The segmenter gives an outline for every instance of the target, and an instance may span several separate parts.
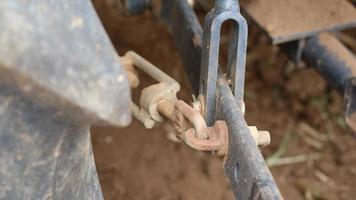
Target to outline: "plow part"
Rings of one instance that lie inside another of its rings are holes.
[[[305,61],[316,69],[321,75],[327,79],[329,83],[337,89],[344,97],[346,106],[345,115],[345,120],[349,127],[354,131],[356,131],[356,106],[355,108],[356,100],[355,92],[356,68],[356,59],[355,55],[346,48],[336,37],[329,33],[322,33],[318,35],[307,39],[305,46],[303,50],[303,57]]]
[[[216,70],[216,93],[219,97],[216,101],[217,108],[215,116],[217,120],[221,119],[225,121],[229,132],[227,158],[225,164],[225,171],[233,190],[236,199],[282,199],[281,195],[271,174],[258,148],[244,119],[243,105],[241,105],[241,101],[237,104],[236,97],[239,97],[240,101],[243,89],[244,75],[240,73],[245,70],[239,67],[236,71],[231,71],[233,76],[237,74],[242,77],[237,80],[239,85],[233,88],[240,90],[234,97],[230,87],[221,74]],[[158,0],[152,2],[151,7],[158,17],[164,22],[171,33],[194,91],[196,95],[199,93],[199,79],[201,71],[201,61],[205,58],[202,54],[202,44],[203,32],[200,24],[192,8],[186,0]],[[232,55],[232,58],[241,58],[241,56]],[[237,1],[225,1],[228,2],[237,3]],[[237,52],[241,54],[246,52]],[[240,64],[232,62],[231,64]]]
[[[139,14],[149,8],[166,26],[170,31],[194,92],[192,105],[177,99],[177,92],[181,89],[178,82],[131,50],[123,57],[118,56],[97,15],[90,0],[31,1],[5,0],[0,2],[0,124],[0,199],[103,199],[96,171],[90,136],[90,127],[94,125],[127,126],[131,121],[131,114],[148,128],[153,128],[156,123],[169,119],[173,124],[177,137],[195,150],[225,154],[224,170],[236,199],[278,200],[283,198],[258,147],[268,145],[272,139],[268,131],[259,131],[255,126],[249,126],[245,120],[244,89],[247,40],[247,22],[241,14],[239,0],[216,0],[214,9],[206,16],[203,30],[188,0],[119,0],[115,1],[129,14]],[[296,63],[303,60],[317,69],[346,99],[346,123],[356,131],[356,58],[334,36],[325,31],[333,31],[356,26],[356,14],[350,3],[344,1],[338,5],[340,11],[332,7],[339,0],[299,0],[273,0],[266,2],[262,0],[242,0],[242,8],[269,36],[273,44],[279,44]],[[219,65],[219,55],[221,27],[227,21],[232,21],[232,36],[229,42],[226,75]],[[140,82],[135,67],[159,82],[142,89],[139,106],[132,102],[130,89],[138,88]],[[294,11],[306,7],[310,8],[305,14],[304,25],[294,26]],[[285,20],[278,16],[289,15]],[[319,4],[325,6],[321,10]]]
[[[0,2],[0,124],[2,128],[0,132],[0,199],[103,199],[96,172],[89,132],[91,124],[109,124],[117,126],[127,126],[131,120],[131,115],[128,108],[130,97],[129,85],[125,75],[118,62],[118,57],[92,5],[91,1],[87,0],[39,1],[41,0],[25,1],[4,0]]]
[[[242,8],[245,12],[268,36],[271,40],[273,44],[278,44],[281,48],[289,57],[294,62],[299,64],[302,60],[315,69],[333,86],[344,96],[346,106],[345,117],[347,123],[354,132],[356,131],[356,119],[353,115],[355,111],[354,107],[356,99],[353,94],[354,88],[354,83],[356,67],[355,55],[351,52],[334,36],[329,32],[333,32],[356,27],[356,11],[353,5],[349,1],[343,0],[317,0],[313,1],[305,0],[273,0],[269,1],[257,0],[241,0]]]

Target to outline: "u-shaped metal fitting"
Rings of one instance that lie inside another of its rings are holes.
[[[215,121],[216,114],[217,79],[219,71],[219,53],[221,30],[223,23],[227,21],[233,21],[233,34],[231,38],[228,51],[227,72],[227,76],[231,83],[232,92],[234,95],[239,105],[242,106],[243,100],[246,54],[248,29],[246,20],[241,15],[239,5],[237,0],[215,0],[215,8],[209,12],[205,19],[205,23],[203,35],[202,58],[200,77],[200,88],[199,93],[203,96],[204,116],[208,125],[211,126]]]

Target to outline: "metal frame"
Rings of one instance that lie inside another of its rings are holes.
[[[229,180],[236,199],[282,199],[281,195],[273,178],[258,148],[254,142],[244,118],[244,114],[236,98],[242,99],[244,77],[239,75],[238,87],[233,90],[242,90],[237,92],[235,97],[230,87],[221,74],[218,75],[216,95],[220,98],[217,101],[217,117],[226,121],[229,132],[229,140],[228,151],[225,164],[225,172]],[[177,48],[191,82],[193,89],[197,94],[199,87],[197,80],[201,72],[200,68],[202,55],[201,46],[202,30],[198,20],[191,6],[184,0],[160,0],[154,2],[154,11],[157,15],[167,26],[171,32]],[[244,63],[239,65],[238,72],[244,72],[245,67]],[[233,3],[238,1],[230,1]],[[214,71],[213,74],[218,73]]]

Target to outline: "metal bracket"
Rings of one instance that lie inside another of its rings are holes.
[[[232,92],[236,99],[236,100],[241,107],[243,103],[243,94],[245,70],[245,66],[247,42],[247,32],[248,30],[246,20],[241,15],[239,5],[237,0],[215,0],[215,8],[209,12],[205,19],[205,23],[203,35],[202,58],[200,77],[200,93],[203,97],[203,106],[205,111],[204,115],[208,125],[212,125],[215,121],[216,99],[216,88],[219,64],[219,48],[220,44],[221,28],[224,22],[233,21],[233,25],[231,41],[229,43],[227,70],[227,76],[231,83]]]
[[[142,90],[140,98],[140,102],[141,108],[131,101],[130,107],[135,118],[142,122],[146,128],[153,128],[156,121],[162,121],[163,119],[158,110],[159,101],[163,98],[168,100],[177,101],[176,93],[181,89],[179,83],[169,76],[160,70],[152,64],[133,51],[128,51],[121,59],[126,61],[126,64],[130,64],[136,67],[159,82],[159,83],[151,85],[147,87]]]

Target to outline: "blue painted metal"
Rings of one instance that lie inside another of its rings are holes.
[[[356,132],[356,81],[355,83],[356,75],[356,56],[344,46],[336,37],[329,33],[323,33],[307,39],[302,54],[304,60],[311,66],[315,68],[322,76],[344,96],[346,105],[346,112],[345,112],[347,124]]]
[[[308,38],[305,46],[303,50],[303,58],[309,65],[314,67],[319,72],[336,88],[343,94],[346,87],[347,80],[355,76],[352,70],[356,70],[356,58],[336,37],[329,33],[323,33],[323,35],[317,35],[313,37]],[[350,59],[345,59],[345,56],[353,57],[354,62],[350,62]],[[338,53],[339,49],[343,49],[345,54],[341,53],[343,52]]]

